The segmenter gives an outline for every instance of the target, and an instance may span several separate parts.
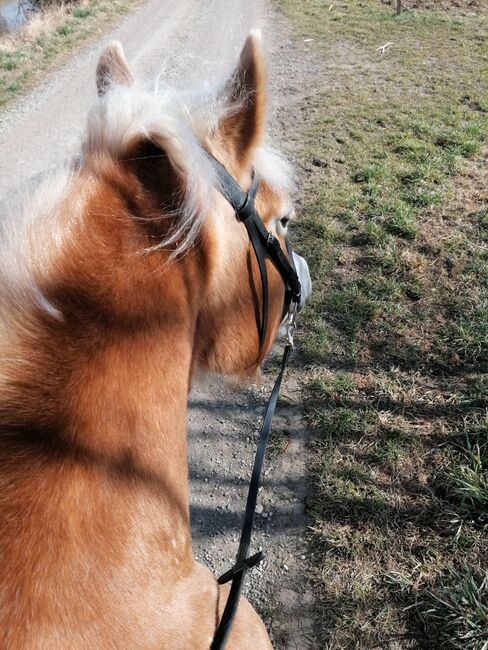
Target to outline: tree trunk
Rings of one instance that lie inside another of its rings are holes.
[[[396,0],[396,14],[399,15],[401,14],[402,10],[402,0]]]

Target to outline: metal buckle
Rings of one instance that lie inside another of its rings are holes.
[[[294,334],[296,330],[296,320],[298,312],[298,303],[293,300],[290,303],[288,310],[288,317],[286,327],[286,331],[288,343],[294,350]]]
[[[271,232],[268,232],[266,244],[268,251],[271,247],[275,252],[279,248],[281,248],[279,241]]]

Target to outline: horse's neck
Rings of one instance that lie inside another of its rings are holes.
[[[131,336],[123,342],[113,341],[81,355],[78,364],[70,369],[70,378],[59,397],[60,427],[0,425],[0,518],[1,524],[0,553],[8,570],[0,580],[0,593],[4,594],[7,605],[0,614],[0,622],[22,620],[37,607],[40,592],[46,617],[62,620],[65,611],[77,611],[89,621],[93,611],[102,611],[108,601],[122,612],[128,601],[139,612],[171,600],[172,586],[190,571],[192,556],[189,524],[186,443],[186,409],[192,345],[180,333],[162,340],[157,336]],[[26,404],[17,403],[17,412],[26,408]],[[39,373],[39,383],[47,380]]]
[[[58,427],[10,426],[0,436],[0,460],[5,470],[0,478],[5,487],[3,503],[8,512],[13,511],[12,530],[5,530],[4,544],[9,548],[8,537],[14,538],[22,528],[31,527],[31,533],[24,532],[33,544],[50,545],[48,529],[52,522],[54,536],[58,536],[55,521],[68,522],[74,538],[79,538],[80,554],[92,544],[86,530],[97,529],[103,524],[105,540],[98,539],[96,552],[101,555],[105,547],[110,557],[114,539],[135,548],[152,548],[151,552],[134,558],[134,562],[154,563],[163,571],[162,557],[188,558],[190,552],[186,432],[186,411],[191,358],[191,345],[179,331],[162,336],[145,334],[107,342],[99,348],[80,355],[59,398],[60,410]],[[36,511],[44,522],[51,522],[47,528],[25,515],[25,511]],[[25,412],[28,395],[18,395],[17,411],[23,403]],[[35,540],[38,530],[44,530],[42,540]],[[40,384],[47,379],[39,372]]]
[[[163,334],[156,333],[150,336],[144,333],[124,340],[107,343],[102,351],[85,360],[72,379],[73,396],[70,401],[72,433],[75,444],[103,458],[132,463],[134,471],[140,470],[154,475],[163,474],[165,479],[181,483],[181,475],[186,466],[186,411],[191,361],[191,345],[180,334],[169,333]]]
[[[136,574],[146,562],[162,568],[173,557],[190,558],[186,429],[186,409],[191,369],[199,275],[188,273],[182,263],[162,275],[160,256],[125,256],[120,260],[117,274],[109,272],[106,279],[97,275],[114,267],[119,238],[106,231],[106,220],[97,217],[98,194],[92,210],[87,208],[84,216],[92,220],[71,238],[74,250],[61,251],[52,284],[44,283],[46,298],[59,308],[60,318],[48,313],[26,319],[18,327],[4,355],[9,367],[0,368],[0,494],[0,521],[4,521],[0,550],[15,557],[15,540],[22,528],[26,538],[48,549],[59,543],[59,531],[69,521],[71,539],[79,539],[80,554],[86,546],[87,557],[113,556],[116,543],[120,554],[130,547],[142,550],[132,557]],[[89,532],[103,526],[103,532],[93,548]],[[122,234],[128,249],[132,233],[130,223]],[[113,296],[105,287],[114,282]],[[123,213],[114,196],[111,203]],[[191,274],[193,292],[187,288]],[[184,264],[198,264],[191,257]],[[108,242],[106,247],[99,247],[99,241]]]

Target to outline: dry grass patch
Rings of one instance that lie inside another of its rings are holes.
[[[65,22],[69,12],[68,7],[63,3],[54,5],[38,12],[34,12],[30,13],[28,20],[16,30],[10,33],[5,34],[0,37],[0,50],[12,53],[30,44],[52,32],[58,27]],[[89,3],[83,3],[85,6]]]

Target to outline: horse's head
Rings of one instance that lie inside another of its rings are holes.
[[[145,323],[169,319],[177,327],[183,327],[180,312],[188,312],[192,315],[183,328],[191,333],[193,366],[226,373],[238,373],[254,369],[271,347],[283,318],[285,288],[283,280],[270,259],[266,260],[269,294],[268,326],[265,340],[260,347],[259,334],[262,315],[261,276],[246,228],[236,217],[234,209],[218,189],[218,180],[213,158],[217,159],[244,190],[248,190],[255,175],[259,178],[255,206],[265,226],[279,241],[285,256],[289,256],[285,245],[288,223],[293,216],[288,168],[282,158],[265,144],[266,72],[259,36],[252,34],[246,41],[237,66],[227,83],[218,92],[197,97],[166,92],[150,94],[138,89],[119,44],[110,45],[102,55],[97,68],[97,86],[100,98],[91,116],[84,148],[84,163],[96,179],[103,176],[107,192],[117,195],[104,199],[99,193],[91,200],[92,212],[103,210],[101,203],[108,199],[106,212],[118,215],[110,228],[112,238],[117,227],[118,252],[112,251],[120,261],[131,247],[145,253],[122,263],[118,277],[125,284],[131,282],[130,273],[135,273],[138,289],[132,292],[133,307],[127,307],[128,295],[121,291],[122,311],[133,313],[137,306],[142,307],[141,316]],[[302,286],[302,305],[310,289],[310,280],[305,260],[293,255]],[[144,272],[151,280],[140,280]]]

